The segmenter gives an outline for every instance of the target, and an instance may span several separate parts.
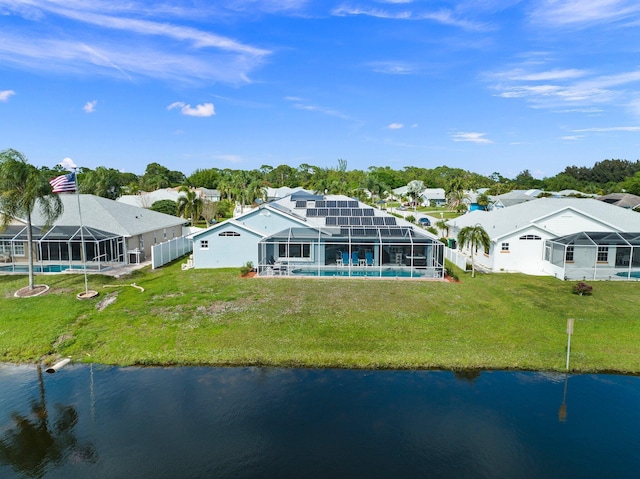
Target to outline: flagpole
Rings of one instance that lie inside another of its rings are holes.
[[[83,263],[84,276],[85,288],[85,294],[87,297],[89,293],[88,286],[88,281],[86,261],[86,254],[84,241],[83,228],[83,224],[81,210],[79,193],[78,180],[78,172],[79,168],[76,167],[74,177],[76,193],[78,208],[80,227],[81,247],[81,256]]]

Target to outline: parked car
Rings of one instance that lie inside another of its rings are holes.
[[[404,211],[408,209],[403,205],[400,206],[396,209]]]
[[[421,226],[426,227],[431,226],[431,223],[429,219],[425,217],[423,217],[418,219],[418,221]]]

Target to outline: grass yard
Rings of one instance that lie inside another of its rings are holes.
[[[47,294],[32,298],[13,298],[13,292],[27,284],[26,276],[0,276],[0,362],[51,362],[61,356],[70,356],[75,360],[121,365],[260,365],[322,367],[565,370],[567,317],[577,319],[572,342],[571,367],[572,371],[640,373],[640,283],[593,282],[593,296],[578,296],[571,293],[572,283],[514,274],[464,275],[461,283],[392,280],[253,278],[238,278],[238,270],[181,270],[180,261],[156,271],[145,269],[122,279],[90,275],[90,288],[101,292],[96,300],[78,301],[74,295],[84,290],[83,275],[38,275],[35,283],[46,283],[52,288]],[[129,286],[133,281],[146,289],[145,293]],[[119,286],[115,288],[102,288],[106,284]]]

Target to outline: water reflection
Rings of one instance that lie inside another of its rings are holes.
[[[0,366],[0,433],[3,443],[12,445],[12,454],[0,457],[0,477],[221,477],[368,477],[520,477],[628,477],[640,468],[638,429],[640,425],[640,378],[613,376],[572,376],[571,421],[559,423],[558,400],[562,394],[565,412],[567,376],[555,374],[492,372],[364,371],[249,368],[122,368],[70,366],[57,375],[44,377],[48,401],[55,405],[44,434],[40,418],[33,410],[33,398],[42,405],[33,368]],[[42,441],[20,442],[20,426],[27,419],[24,436],[42,435]],[[23,444],[44,444],[37,454],[20,450]],[[19,459],[24,454],[34,454],[34,460]]]
[[[31,477],[41,478],[49,468],[56,467],[66,460],[71,457],[76,460],[95,462],[96,458],[96,451],[90,443],[80,444],[74,433],[74,428],[78,421],[78,414],[74,406],[57,404],[54,407],[54,412],[51,416],[47,406],[45,389],[41,367],[37,366],[38,387],[39,397],[30,399],[30,414],[24,414],[14,411],[10,414],[13,424],[0,436],[0,463],[11,465],[14,471]]]

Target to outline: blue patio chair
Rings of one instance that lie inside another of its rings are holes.
[[[351,264],[354,266],[358,266],[359,262],[359,256],[358,251],[352,251],[351,260]]]
[[[373,252],[369,251],[368,250],[365,254],[366,264],[368,266],[373,266]]]
[[[343,266],[347,266],[349,263],[349,256],[348,252],[342,252],[342,264]]]

